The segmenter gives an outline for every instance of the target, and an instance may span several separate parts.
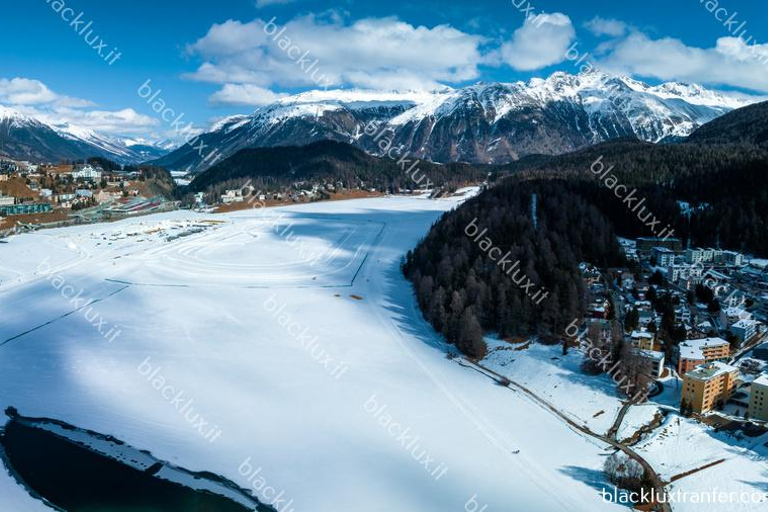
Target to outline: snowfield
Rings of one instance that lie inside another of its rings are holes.
[[[183,468],[216,472],[248,489],[254,471],[291,501],[274,505],[280,510],[316,512],[363,511],[451,511],[476,510],[598,511],[624,508],[602,501],[604,445],[576,432],[528,399],[447,358],[445,345],[418,313],[410,286],[398,271],[401,260],[442,212],[456,206],[461,199],[383,198],[313,204],[275,209],[268,216],[258,209],[223,215],[171,212],[107,224],[81,226],[21,235],[0,246],[0,407],[15,406],[22,415],[53,418],[115,437]],[[45,507],[30,497],[4,472],[0,472],[0,510],[37,511]]]
[[[499,340],[487,339],[489,352],[482,364],[530,389],[546,400],[554,404],[578,423],[599,434],[606,434],[611,427],[622,405],[615,384],[608,375],[590,376],[581,373],[579,368],[584,356],[582,352],[572,348],[565,357],[560,346],[546,346],[535,343],[527,345],[512,345]]]
[[[645,436],[632,448],[647,460],[667,484],[667,493],[682,497],[672,504],[673,511],[696,512],[720,512],[724,510],[742,512],[764,511],[768,502],[768,433],[756,438],[743,437],[739,439],[671,412],[660,426]],[[603,435],[615,421],[620,405],[615,383],[607,375],[587,376],[578,370],[584,354],[572,348],[565,357],[560,346],[510,344],[496,339],[488,339],[489,353],[482,364],[524,386],[579,423]],[[676,377],[663,378],[664,392],[644,404],[630,407],[617,432],[618,441],[629,439],[644,426],[652,423],[657,413],[679,403],[679,384]],[[713,492],[735,493],[727,502],[703,501]],[[594,416],[599,410],[606,413]]]

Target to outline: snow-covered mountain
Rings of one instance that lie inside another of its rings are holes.
[[[170,149],[164,149],[142,139],[137,140],[116,138],[101,134],[89,129],[67,123],[55,127],[60,136],[68,140],[90,156],[101,156],[122,164],[133,164],[155,159],[167,154]]]
[[[159,146],[143,141],[124,140],[100,134],[92,130],[67,123],[55,126],[50,126],[33,117],[29,116],[10,108],[0,105],[0,156],[21,160],[37,162],[53,162],[82,159],[96,156],[104,157],[122,164],[134,164],[161,157],[173,148]]]
[[[81,158],[79,150],[50,127],[36,119],[4,106],[0,105],[0,156],[21,160],[38,161],[57,161],[61,159],[68,160]]]
[[[413,157],[439,162],[462,161],[500,164],[534,153],[558,154],[606,140],[632,136],[655,143],[681,139],[703,124],[727,112],[750,103],[747,99],[734,97],[696,85],[669,83],[652,86],[628,77],[594,73],[574,75],[558,71],[548,78],[512,83],[481,83],[458,89],[446,88],[431,92],[350,90],[312,91],[280,99],[275,103],[257,108],[250,116],[235,116],[221,121],[209,132],[201,135],[205,146],[217,150],[219,160],[243,148],[283,145],[302,145],[322,139],[331,139],[353,144],[373,154],[383,155],[390,140],[393,146]],[[172,169],[199,172],[210,166],[213,159],[199,154],[192,143],[180,148],[155,162]]]

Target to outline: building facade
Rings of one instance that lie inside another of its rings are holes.
[[[764,375],[752,382],[750,396],[749,409],[748,407],[749,418],[764,421],[768,421],[768,377]]]
[[[722,361],[728,358],[730,354],[730,345],[728,341],[718,337],[712,338],[704,338],[689,340],[680,343],[679,348],[678,373],[681,377],[701,364],[718,361]]]
[[[689,407],[693,413],[702,414],[726,403],[736,389],[739,372],[737,368],[718,361],[702,364],[686,374],[683,379],[683,385],[681,401],[681,408]]]

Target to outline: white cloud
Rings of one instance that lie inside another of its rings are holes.
[[[218,105],[249,106],[257,106],[269,104],[274,102],[285,95],[276,93],[268,89],[250,84],[225,84],[222,89],[213,94],[210,98],[211,103]]]
[[[0,78],[0,103],[6,104],[23,113],[52,126],[60,126],[67,123],[109,134],[131,134],[142,133],[159,123],[152,117],[141,114],[130,108],[114,111],[91,109],[96,104],[88,100],[62,95],[53,91],[45,84],[39,80],[17,77],[12,79]]]
[[[768,92],[768,45],[747,45],[741,38],[723,37],[718,39],[715,48],[698,48],[685,45],[681,40],[671,38],[651,39],[643,33],[634,33],[619,42],[597,63],[598,67],[610,72],[624,73],[657,78],[663,80],[677,80],[712,85],[722,85]]]
[[[518,70],[525,71],[537,70],[563,61],[568,49],[575,37],[575,31],[569,17],[561,13],[543,13],[526,19],[524,25],[515,31],[511,40],[503,44],[501,48],[501,58],[505,63]]]
[[[52,103],[62,106],[92,106],[93,103],[82,99],[59,95],[50,90],[45,84],[38,80],[17,77],[12,79],[0,79],[0,101],[14,105],[34,105]]]
[[[603,36],[618,37],[622,36],[627,33],[628,27],[624,22],[613,19],[607,19],[597,16],[583,24],[590,32],[599,37]]]
[[[275,5],[283,5],[295,2],[296,0],[255,0],[255,7],[260,9],[268,6]]]
[[[248,23],[231,20],[212,26],[206,35],[188,47],[188,51],[203,58],[204,62],[195,72],[185,76],[190,79],[223,84],[249,84],[264,88],[277,87],[319,87],[326,86],[387,87],[405,83],[414,88],[432,88],[443,82],[458,82],[478,78],[478,67],[483,58],[480,46],[487,40],[481,36],[468,34],[446,25],[432,27],[414,26],[392,17],[362,19],[348,25],[337,16],[323,17],[309,15],[290,20],[283,25],[277,20],[272,23],[258,19]]]

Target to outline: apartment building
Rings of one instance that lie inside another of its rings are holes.
[[[710,248],[690,248],[686,250],[686,261],[691,264],[712,262],[714,258],[714,250]]]
[[[666,247],[654,247],[652,250],[652,255],[656,258],[658,266],[666,267],[670,266],[674,264],[676,255],[674,251]]]
[[[683,341],[679,346],[678,373],[681,377],[698,366],[707,363],[724,360],[728,358],[730,354],[730,344],[724,339],[717,337],[710,337]]]
[[[639,354],[642,359],[643,368],[643,372],[656,379],[658,379],[662,377],[664,370],[664,363],[665,357],[663,352],[651,350],[638,350]]]
[[[768,376],[764,375],[752,382],[750,395],[750,399],[748,411],[750,419],[754,419],[764,421],[768,421]]]
[[[699,414],[705,413],[720,405],[725,404],[737,388],[737,382],[739,374],[738,368],[715,360],[715,362],[707,363],[698,366],[683,377],[683,386],[681,400],[681,409],[690,408],[691,412]]]
[[[755,336],[758,334],[758,327],[761,323],[752,319],[740,319],[731,326],[731,331],[738,340],[740,345],[751,340]]]
[[[642,330],[633,331],[630,335],[632,346],[638,349],[645,350],[654,350],[654,343],[655,339],[654,334],[646,330],[642,329]]]

